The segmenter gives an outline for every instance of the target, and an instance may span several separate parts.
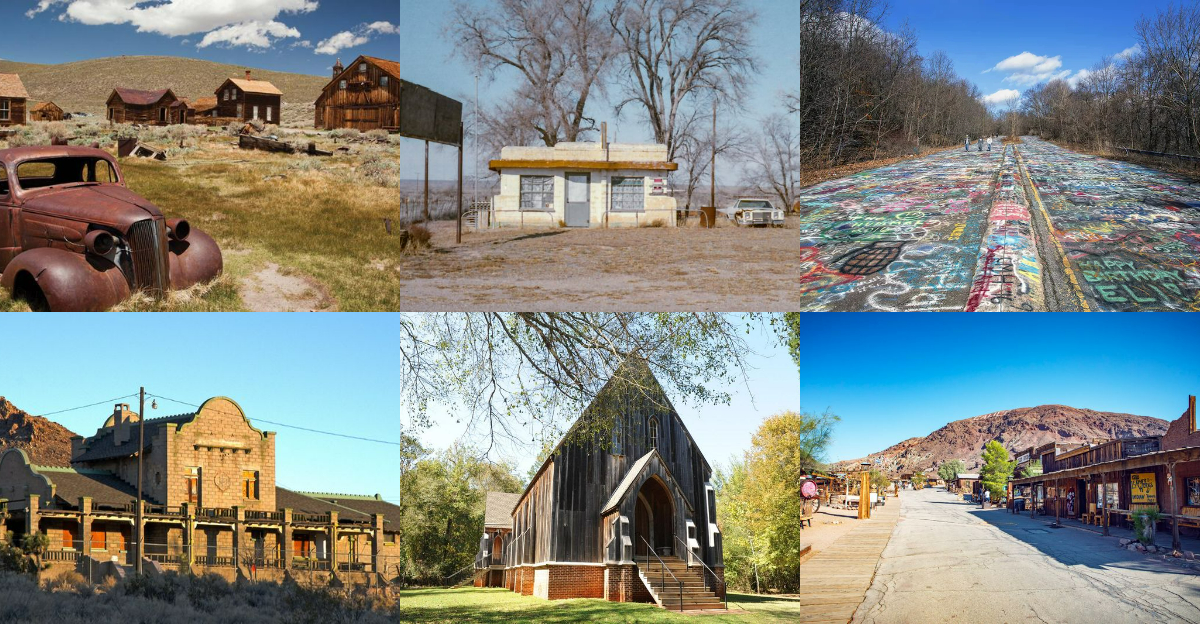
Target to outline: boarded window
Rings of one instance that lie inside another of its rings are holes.
[[[546,175],[521,175],[520,180],[520,210],[553,211],[553,202],[554,177]]]
[[[309,558],[312,556],[313,546],[312,540],[307,537],[293,537],[293,556],[298,557]]]
[[[62,544],[63,548],[73,549],[75,546],[73,534],[71,528],[63,528],[61,535]]]
[[[242,471],[243,495],[244,499],[259,500],[258,471]]]
[[[0,120],[10,120],[11,111],[10,107],[11,105],[10,100],[4,99],[0,99]]]
[[[199,504],[200,494],[199,467],[187,467],[185,470],[185,483],[186,499],[189,504]]]
[[[644,177],[617,177],[613,176],[611,184],[612,188],[612,212],[644,212]]]
[[[272,107],[268,106],[266,108],[266,121],[268,122],[272,122],[273,120],[272,111]]]
[[[90,541],[91,541],[91,550],[107,550],[106,533],[103,529],[93,528],[91,531]]]

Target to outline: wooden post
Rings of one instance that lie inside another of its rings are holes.
[[[860,498],[858,508],[858,519],[870,519],[870,481],[869,472],[865,470],[861,473]]]
[[[1055,505],[1056,519],[1055,524],[1060,526],[1061,508],[1061,479],[1057,478],[1056,479]]]
[[[1175,478],[1175,461],[1168,464],[1169,471],[1168,482],[1168,495],[1170,499],[1172,511],[1172,547],[1174,551],[1180,551],[1181,547],[1178,522],[1179,510],[1178,499],[1176,495]]]
[[[1109,511],[1107,507],[1107,472],[1102,473],[1102,486],[1103,490],[1100,498],[1105,502],[1105,506],[1102,511],[1101,517],[1101,521],[1103,529],[1103,535],[1109,535]]]
[[[461,244],[462,240],[463,199],[463,152],[464,134],[465,126],[460,121],[460,138],[458,148],[458,195],[456,240],[456,244]],[[477,214],[476,219],[479,219]]]
[[[424,200],[423,215],[424,221],[428,222],[431,218],[429,206],[429,141],[425,140],[425,147],[424,174]]]

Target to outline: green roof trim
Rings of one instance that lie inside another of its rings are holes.
[[[113,473],[109,471],[100,469],[80,469],[68,467],[34,465],[30,465],[36,472],[48,472],[69,473],[87,475],[112,475]]]
[[[302,491],[294,490],[297,493],[316,498],[325,498],[327,497],[350,500],[373,500],[377,501],[382,500],[379,494],[369,495],[362,495],[338,493]]]

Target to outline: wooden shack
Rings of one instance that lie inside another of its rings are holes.
[[[18,74],[0,74],[0,127],[26,124],[26,113],[28,94]]]
[[[333,66],[333,76],[316,101],[315,126],[319,129],[349,128],[365,131],[380,129],[399,132],[400,67],[398,62],[360,55],[348,67],[342,67],[340,60]]]
[[[115,88],[107,101],[107,120],[116,123],[134,123],[156,125],[168,125],[171,121],[171,107],[178,99],[170,89],[154,90],[150,91],[122,88]]]
[[[180,98],[169,107],[169,114],[170,122],[174,124],[183,124],[194,123],[196,112],[192,104],[185,98]]]
[[[217,117],[216,112],[218,101],[216,97],[203,97],[197,99],[193,104],[196,117]]]
[[[240,121],[260,120],[266,123],[278,123],[281,112],[281,104],[282,92],[270,82],[252,79],[251,72],[247,69],[244,79],[232,78],[225,80],[215,92],[217,101],[215,117],[230,118]]]
[[[589,597],[623,602],[652,600],[662,606],[700,609],[719,607],[724,591],[722,539],[717,523],[715,494],[711,482],[712,470],[678,414],[644,361],[630,358],[614,374],[540,467],[531,482],[511,507],[512,529],[501,559],[505,587],[524,594],[549,599]],[[668,588],[655,585],[664,566],[688,581],[681,593],[668,578]],[[653,577],[647,587],[641,579]]]
[[[62,121],[64,117],[64,111],[52,102],[41,102],[30,108],[28,117],[30,121],[43,121],[47,122],[58,121]]]

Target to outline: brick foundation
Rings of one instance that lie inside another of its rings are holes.
[[[605,568],[600,566],[578,565],[543,565],[539,566],[521,566],[505,570],[501,577],[498,572],[493,586],[501,586],[524,595],[530,595],[551,600],[577,598],[603,598],[605,594]]]
[[[723,567],[716,567],[712,570],[720,580],[716,593],[718,598],[725,599],[726,597],[726,587],[724,583],[725,579]]]
[[[623,602],[653,602],[653,598],[639,576],[635,565],[610,565],[605,567],[603,584],[604,590],[603,598],[608,601]]]

